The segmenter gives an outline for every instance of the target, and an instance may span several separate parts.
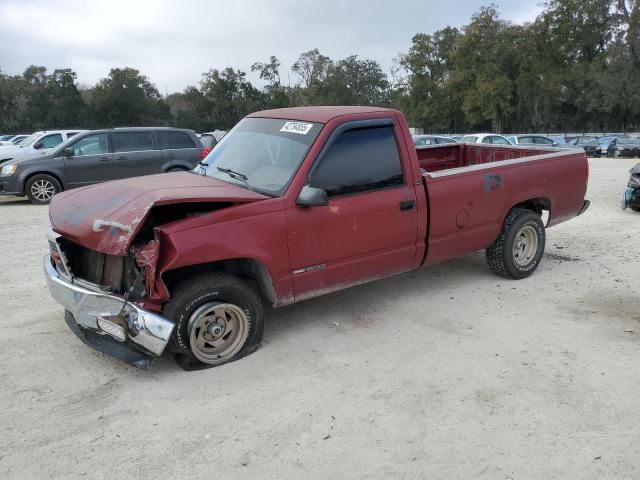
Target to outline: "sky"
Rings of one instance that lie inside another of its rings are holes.
[[[471,15],[492,0],[412,0],[323,0],[314,2],[295,0],[90,0],[0,0],[0,70],[9,74],[21,74],[28,65],[44,65],[50,72],[57,68],[70,68],[76,71],[80,85],[93,85],[115,67],[132,67],[147,75],[163,94],[181,91],[188,85],[197,85],[203,73],[212,68],[222,69],[230,66],[247,72],[250,80],[258,84],[257,75],[250,73],[251,65],[275,55],[282,63],[280,74],[283,83],[287,84],[291,66],[302,52],[316,48],[334,60],[356,54],[361,58],[375,59],[387,71],[398,53],[408,51],[415,33],[430,33],[448,25],[459,27],[469,22]],[[540,0],[494,0],[503,18],[519,23],[533,20],[541,10]]]

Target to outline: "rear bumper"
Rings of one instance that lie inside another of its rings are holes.
[[[139,368],[148,368],[153,359],[161,355],[165,349],[175,326],[174,322],[154,313],[144,310],[122,298],[105,293],[95,292],[79,286],[60,276],[52,264],[50,255],[45,255],[43,265],[48,288],[53,298],[66,309],[65,319],[73,332],[86,344],[102,352],[118,358]],[[123,338],[119,339],[101,328],[99,320],[103,326],[115,326],[116,330],[124,331]]]
[[[583,205],[579,212],[578,212],[577,216],[579,216],[581,215],[587,211],[590,205],[590,201],[588,200],[584,200]]]

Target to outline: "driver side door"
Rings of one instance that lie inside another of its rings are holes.
[[[64,157],[64,164],[66,181],[65,184],[68,188],[73,188],[92,184],[115,179],[115,170],[113,156],[110,149],[108,133],[94,133],[80,138],[68,147],[73,149],[73,155]]]

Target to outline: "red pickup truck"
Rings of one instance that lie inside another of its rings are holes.
[[[143,369],[166,350],[174,353],[180,365],[188,369],[222,364],[249,354],[259,346],[263,331],[263,302],[277,307],[432,264],[484,249],[490,269],[507,278],[520,279],[531,275],[543,259],[546,228],[582,214],[590,203],[584,199],[588,178],[588,165],[584,151],[470,144],[415,147],[403,114],[390,109],[355,107],[307,107],[256,112],[243,119],[192,172],[171,173],[105,183],[57,194],[50,205],[49,253],[43,263],[51,295],[65,307],[68,326],[87,344]]]

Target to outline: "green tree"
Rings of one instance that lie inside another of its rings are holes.
[[[77,74],[70,69],[57,69],[46,79],[46,88],[49,99],[49,108],[46,118],[46,124],[48,128],[77,128],[86,125],[87,106],[84,101],[77,86]]]
[[[279,70],[281,63],[275,56],[271,56],[268,62],[255,62],[251,67],[252,72],[259,72],[260,79],[268,82],[264,89],[265,97],[265,106],[269,108],[278,108],[290,105],[290,100],[287,89],[281,83]]]
[[[170,118],[170,110],[168,104],[161,97],[157,88],[150,82],[148,78],[135,69],[126,67],[122,69],[118,68],[112,69],[107,78],[100,80],[93,90],[91,107],[95,125],[105,127],[156,125],[166,125]]]
[[[249,113],[264,108],[264,99],[260,91],[253,86],[246,78],[246,73],[232,68],[227,68],[222,71],[213,68],[203,75],[200,86],[200,90],[206,101],[207,109],[207,121],[212,127],[220,129],[228,129],[232,127],[243,117]]]

